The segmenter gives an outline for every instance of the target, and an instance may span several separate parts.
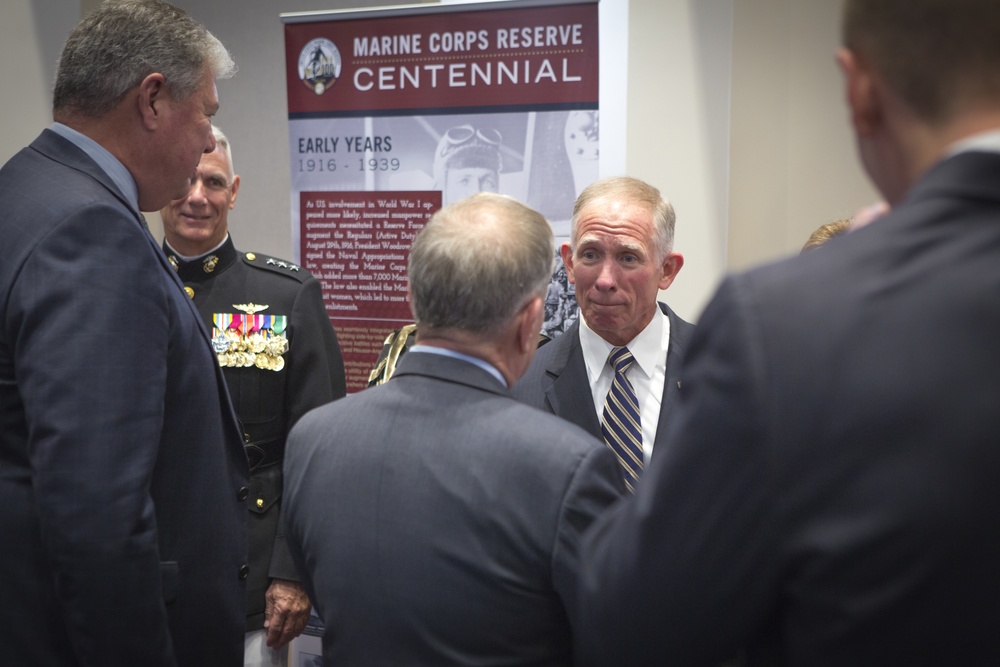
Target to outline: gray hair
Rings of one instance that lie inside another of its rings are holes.
[[[54,93],[54,112],[71,111],[94,117],[100,117],[115,107],[131,89],[152,73],[162,73],[174,99],[185,100],[197,90],[207,69],[218,79],[227,79],[235,73],[236,67],[228,51],[216,37],[182,10],[159,0],[106,0],[78,24],[69,35],[59,61]]]
[[[575,202],[571,224],[571,245],[575,249],[578,239],[578,223],[581,211],[598,200],[607,199],[645,205],[652,215],[654,238],[654,246],[659,256],[657,261],[662,261],[673,248],[676,214],[670,202],[653,186],[637,178],[622,176],[608,178],[594,182],[583,190]]]
[[[230,142],[226,136],[218,126],[212,125],[212,131],[218,148],[222,150],[226,156],[229,166],[229,179],[232,180],[235,174],[231,145]]]
[[[496,333],[534,296],[544,297],[551,276],[554,254],[553,236],[550,226],[542,215],[514,199],[503,195],[482,192],[444,207],[434,214],[426,226],[417,236],[411,248],[409,262],[409,277],[413,315],[419,326],[435,329],[454,329],[479,334]]]

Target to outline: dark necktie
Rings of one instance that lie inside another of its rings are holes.
[[[602,422],[602,432],[606,443],[615,453],[623,469],[626,486],[633,493],[643,468],[643,454],[641,424],[637,399],[631,383],[626,376],[626,372],[635,360],[626,346],[613,349],[608,361],[614,370],[614,378],[605,403]]]

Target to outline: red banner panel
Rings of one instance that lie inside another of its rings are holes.
[[[575,106],[598,104],[597,4],[589,4],[463,12],[438,12],[408,16],[292,24],[286,24],[286,73],[290,116],[320,115],[433,108],[486,108],[521,107],[546,108],[554,104]]]

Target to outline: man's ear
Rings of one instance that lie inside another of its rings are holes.
[[[658,283],[658,287],[661,291],[667,289],[672,283],[684,264],[684,257],[679,253],[669,252],[663,262],[661,278]]]
[[[836,60],[843,74],[846,100],[851,116],[851,121],[859,137],[869,137],[881,126],[883,113],[882,102],[878,85],[873,73],[867,61],[855,52],[841,47],[836,53]]]
[[[149,130],[154,130],[162,120],[166,102],[168,96],[165,87],[165,77],[160,73],[152,73],[145,77],[138,87],[137,98],[138,109],[144,127]]]
[[[538,346],[539,336],[544,318],[544,303],[541,296],[536,295],[523,306],[518,316],[517,342],[520,353],[533,352]]]
[[[235,206],[236,200],[239,187],[240,183],[240,176],[235,174],[233,181],[230,197],[229,208],[231,211]]]

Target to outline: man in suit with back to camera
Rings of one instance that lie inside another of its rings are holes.
[[[837,54],[861,161],[892,210],[818,251],[726,278],[703,315],[685,358],[685,380],[675,424],[635,497],[597,522],[588,538],[581,601],[585,617],[585,653],[593,664],[708,664],[743,647],[750,664],[823,665],[995,665],[1000,654],[1000,579],[995,571],[1000,560],[1000,419],[1000,345],[1000,39],[1000,4],[992,0],[846,0],[842,47]],[[627,644],[614,640],[626,629],[635,640]]]
[[[219,106],[215,82],[236,70],[223,44],[185,13],[158,0],[110,0],[89,14],[70,34],[60,58],[54,93],[54,123],[0,170],[0,420],[0,532],[4,540],[0,568],[4,575],[0,638],[6,665],[237,666],[241,662],[247,573],[246,494],[249,472],[238,425],[205,328],[140,215],[184,194],[201,155],[215,148],[210,119]]]
[[[673,251],[675,214],[672,206],[655,187],[635,178],[617,177],[598,181],[585,188],[575,202],[571,226],[571,243],[562,245],[560,251],[570,282],[574,285],[581,316],[568,330],[540,349],[526,373],[513,390],[516,399],[569,420],[604,441],[616,453],[627,489],[634,490],[653,450],[662,441],[680,385],[678,366],[694,326],[678,317],[666,304],[657,302],[658,291],[668,289],[683,265],[683,255]],[[631,432],[622,434],[614,423],[631,423]]]
[[[313,411],[301,419],[290,434],[285,464],[285,516],[290,548],[311,598],[325,624],[323,654],[326,664],[402,665],[571,664],[579,537],[592,519],[624,493],[614,457],[602,444],[575,426],[512,400],[507,389],[525,370],[536,348],[554,250],[551,231],[543,216],[507,196],[483,192],[439,210],[415,239],[409,259],[410,296],[418,338],[389,381]]]
[[[245,667],[280,665],[287,663],[287,643],[304,631],[311,607],[289,555],[279,520],[282,488],[282,464],[287,433],[306,411],[346,395],[343,361],[336,336],[325,308],[319,283],[307,270],[289,262],[258,253],[237,251],[228,230],[228,213],[235,205],[241,179],[234,171],[230,141],[214,126],[215,150],[202,156],[188,192],[161,209],[164,232],[164,249],[211,334],[236,411],[243,426],[251,475],[250,492],[248,496],[250,574],[247,580],[247,635]]]

